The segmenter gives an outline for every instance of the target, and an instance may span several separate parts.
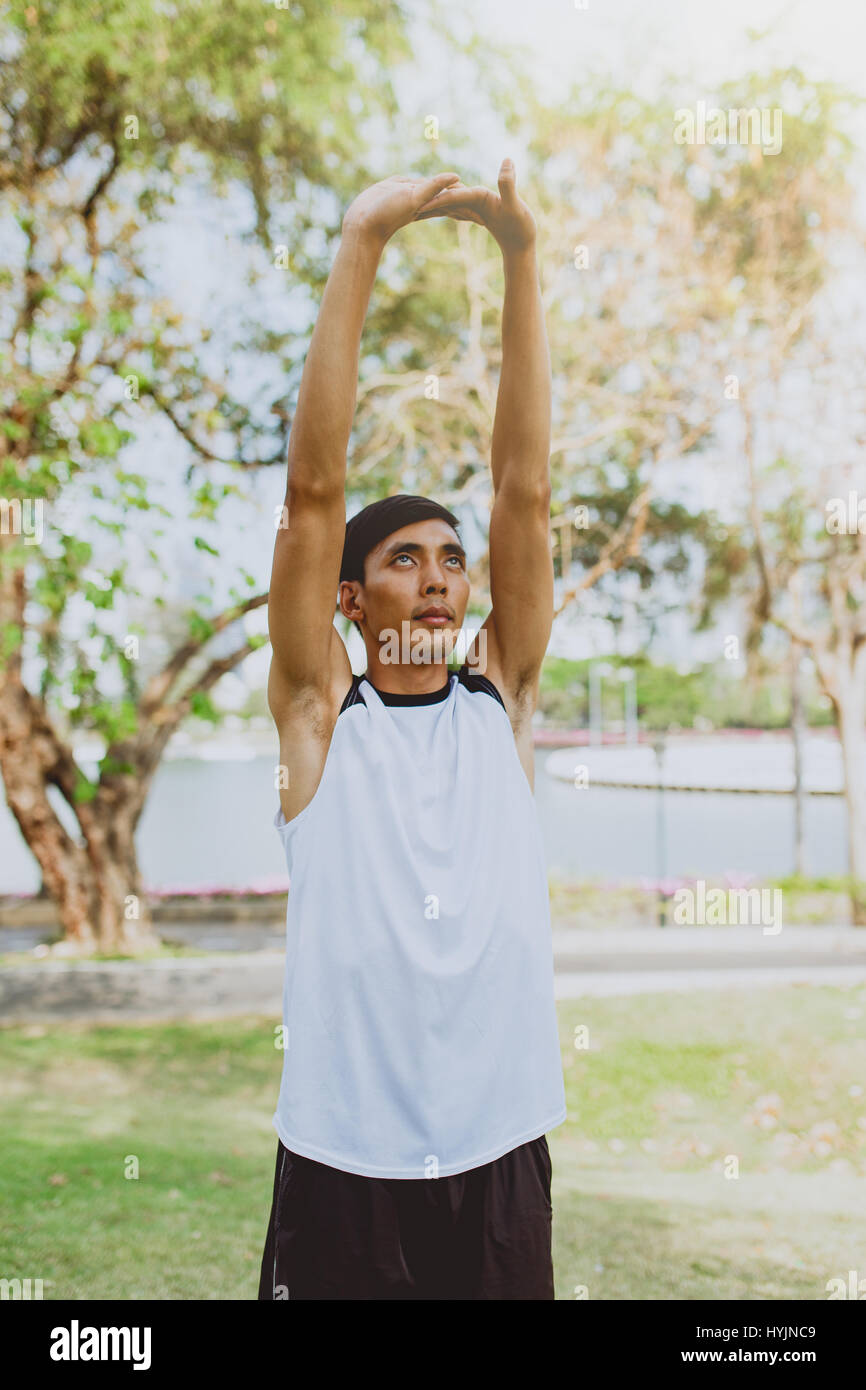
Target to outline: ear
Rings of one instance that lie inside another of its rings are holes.
[[[358,600],[359,596],[358,590],[361,586],[359,581],[350,581],[346,580],[340,582],[340,588],[338,598],[338,605],[343,615],[353,621],[357,620],[354,616],[360,612]]]

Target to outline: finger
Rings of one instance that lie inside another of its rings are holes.
[[[473,210],[460,207],[446,207],[434,202],[417,210],[414,216],[416,220],[434,217],[449,217],[474,216]]]
[[[441,189],[430,197],[425,199],[421,206],[423,207],[436,205],[439,206],[446,197],[450,198],[457,194],[462,194],[467,191],[465,186],[458,181],[457,183],[445,188]]]
[[[513,161],[509,158],[505,158],[501,163],[498,179],[498,185],[503,204],[512,205],[517,202],[516,187],[516,175]]]
[[[484,225],[482,219],[471,211],[464,211],[448,209],[438,209],[434,208],[416,213],[413,220],[424,220],[437,217],[450,217],[455,220],[468,220],[480,225]]]
[[[472,208],[477,208],[484,205],[487,198],[491,196],[489,190],[482,186],[468,187],[462,186],[446,188],[427,201],[422,207],[453,208],[461,207]]]
[[[455,220],[466,220],[474,222],[480,225],[484,225],[482,218],[470,210],[450,209],[434,209],[425,210],[415,214],[413,220],[425,220],[433,218],[451,218]]]
[[[418,192],[419,201],[422,205],[448,186],[459,182],[459,175],[453,171],[438,174],[421,182]]]

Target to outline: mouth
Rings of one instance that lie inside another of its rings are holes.
[[[444,626],[451,621],[450,616],[444,609],[436,608],[432,608],[418,616],[417,621],[427,624],[431,626],[440,627]]]

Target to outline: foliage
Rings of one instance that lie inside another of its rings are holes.
[[[133,702],[170,649],[148,625],[130,625],[129,614],[160,600],[152,591],[161,540],[173,518],[158,467],[136,472],[125,465],[130,444],[152,437],[159,420],[168,421],[200,473],[187,473],[189,509],[185,541],[205,558],[222,559],[212,525],[227,500],[245,498],[244,471],[251,462],[285,464],[283,424],[266,409],[258,414],[231,380],[239,349],[229,340],[219,344],[157,293],[149,272],[148,231],[168,217],[181,192],[197,181],[201,195],[249,209],[243,239],[273,256],[273,233],[285,234],[285,208],[292,206],[293,283],[318,283],[319,269],[299,252],[310,225],[339,224],[340,209],[365,175],[360,123],[377,113],[393,115],[396,106],[387,70],[408,53],[402,10],[386,0],[347,0],[333,13],[304,0],[285,6],[242,0],[220,7],[198,0],[166,5],[154,0],[49,1],[36,7],[17,2],[5,7],[0,95],[0,188],[3,192],[0,330],[0,495],[44,506],[44,540],[39,546],[6,535],[0,550],[0,577],[23,571],[30,601],[22,651],[59,726],[89,727],[109,740],[117,735],[109,704],[123,689]],[[192,636],[204,642],[212,599],[202,593],[188,612]],[[140,657],[131,662],[124,653],[125,637],[136,630],[143,639]],[[281,346],[302,359],[302,345],[284,333]],[[311,217],[310,196],[318,188],[327,195]],[[4,649],[17,639],[14,623],[4,625]],[[208,573],[226,584],[218,562]]]
[[[653,663],[644,654],[625,658],[613,655],[603,658],[613,669],[629,668],[635,671],[639,725],[644,729],[694,728],[705,731],[722,727],[786,728],[790,720],[790,688],[784,671],[769,667],[745,679],[733,673],[725,661],[699,664],[693,671],[684,673],[671,665]],[[544,662],[539,692],[539,709],[550,724],[571,728],[589,727],[589,672],[594,661],[549,657]],[[601,686],[605,727],[623,726],[623,691],[615,677],[609,677]],[[810,725],[818,726],[832,723],[832,714],[813,681],[808,693],[807,714]]]

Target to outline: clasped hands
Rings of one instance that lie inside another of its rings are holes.
[[[498,194],[483,186],[466,187],[455,172],[445,172],[424,179],[408,175],[393,175],[367,188],[351,203],[344,216],[342,224],[343,234],[357,232],[384,245],[397,230],[410,222],[443,216],[472,221],[487,228],[505,254],[531,250],[535,245],[536,227],[532,213],[517,193],[514,166],[509,158],[501,163],[498,179]]]

